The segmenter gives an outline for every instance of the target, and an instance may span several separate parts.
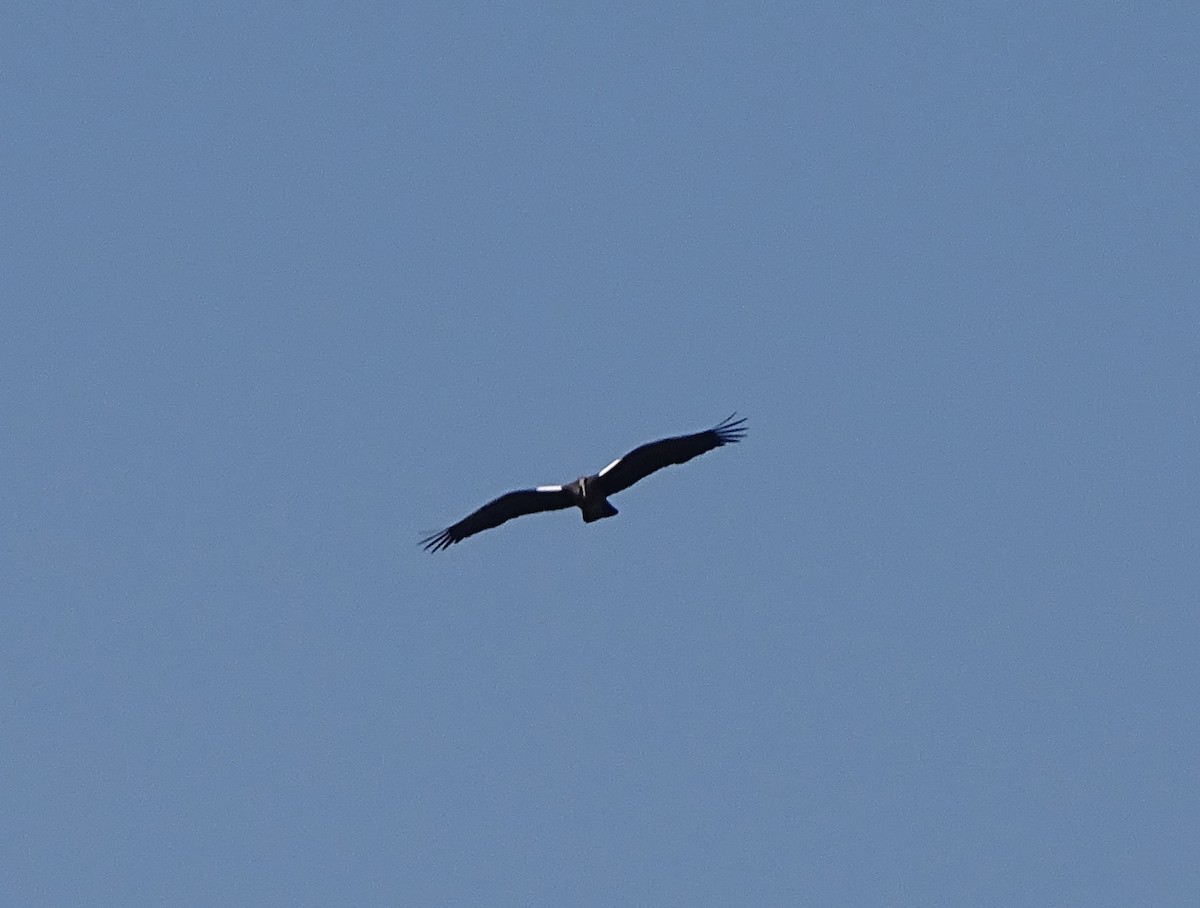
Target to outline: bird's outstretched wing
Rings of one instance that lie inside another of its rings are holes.
[[[574,497],[560,486],[544,486],[536,489],[513,491],[498,497],[450,527],[422,539],[420,543],[426,550],[436,552],[484,530],[496,527],[509,520],[523,515],[566,508],[575,504]]]
[[[735,413],[710,430],[688,435],[663,439],[640,446],[607,466],[592,479],[591,488],[605,497],[622,491],[655,471],[672,464],[681,464],[712,449],[741,440],[745,435],[746,418],[737,418]]]

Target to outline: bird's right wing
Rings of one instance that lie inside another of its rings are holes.
[[[450,527],[422,539],[420,543],[426,550],[436,552],[484,530],[496,527],[509,520],[523,515],[566,508],[575,504],[574,497],[560,486],[543,486],[536,489],[513,491],[498,497]]]
[[[733,414],[712,429],[687,435],[663,439],[640,446],[602,469],[593,479],[591,487],[604,496],[616,494],[656,471],[670,465],[681,464],[715,448],[740,441],[746,435],[745,420]]]

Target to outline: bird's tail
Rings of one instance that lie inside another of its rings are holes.
[[[591,522],[616,515],[619,511],[607,501],[607,499],[586,499],[581,508],[584,522]]]

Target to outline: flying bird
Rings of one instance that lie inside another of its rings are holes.
[[[743,440],[746,418],[736,418],[736,412],[711,429],[692,434],[662,439],[648,443],[613,461],[594,475],[580,477],[569,484],[539,486],[533,489],[512,491],[493,500],[453,525],[421,540],[420,544],[428,551],[436,552],[482,531],[496,527],[511,519],[524,515],[576,506],[580,508],[584,522],[588,523],[616,515],[618,511],[606,499],[663,467],[684,463],[710,450]]]

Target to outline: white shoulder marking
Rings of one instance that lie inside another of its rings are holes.
[[[621,458],[617,458],[601,470],[599,472],[596,476],[601,477],[608,473],[612,469],[620,462]]]
[[[560,485],[547,485],[545,486],[540,486],[536,487],[535,491],[540,492],[554,492],[561,491],[563,487]]]

